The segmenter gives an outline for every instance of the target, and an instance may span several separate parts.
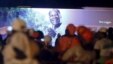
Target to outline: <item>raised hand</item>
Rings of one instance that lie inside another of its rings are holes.
[[[49,28],[48,31],[48,35],[52,37],[55,37],[56,36],[56,32],[51,28]]]

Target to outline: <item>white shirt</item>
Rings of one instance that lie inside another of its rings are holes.
[[[43,30],[42,30],[44,34],[44,35],[48,35],[49,32],[48,31],[49,27],[50,28],[54,30],[56,34],[55,37],[52,37],[52,41],[51,44],[54,48],[55,44],[55,42],[58,34],[63,35],[65,34],[66,25],[64,24],[62,24],[57,28],[55,30],[53,26],[49,24],[48,26],[45,26]]]

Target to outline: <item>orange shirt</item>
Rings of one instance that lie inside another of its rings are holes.
[[[65,37],[61,37],[59,40],[58,49],[58,51],[62,53],[63,52],[64,52],[68,49],[75,46],[80,44],[79,40],[75,37],[71,37],[63,36]]]
[[[105,64],[113,64],[113,59],[111,59],[107,61],[106,60]]]

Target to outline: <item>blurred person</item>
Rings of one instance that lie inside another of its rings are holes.
[[[78,26],[77,29],[77,37],[79,41],[80,45],[83,49],[84,52],[85,50],[84,55],[86,53],[91,54],[93,55],[89,55],[89,59],[90,58],[88,62],[90,63],[91,62],[92,63],[93,62],[95,53],[94,52],[94,47],[93,49],[94,45],[93,39],[94,39],[93,35],[94,35],[92,31],[88,28],[85,26]],[[88,55],[86,55],[86,58],[88,58]],[[85,58],[84,60],[86,60]],[[92,58],[91,59],[91,57],[92,57]]]
[[[75,34],[76,28],[73,24],[69,24],[66,28],[65,33],[65,35],[61,36],[59,39],[57,49],[60,54],[62,54],[68,49],[77,45],[80,45],[80,43]]]
[[[50,46],[50,44],[52,40],[52,39],[49,35],[45,35],[47,36],[44,36],[44,45],[47,46],[45,47]]]
[[[7,35],[7,36],[4,40],[4,41],[7,45],[6,41],[8,38],[9,37],[12,35],[14,34],[12,33],[19,32],[26,32],[27,30],[26,24],[25,21],[19,18],[17,18],[12,21],[12,25],[10,26],[11,30],[12,31],[6,31],[8,32]],[[7,28],[7,30],[8,30],[8,29]]]
[[[0,62],[3,58],[1,53],[5,45],[6,45],[3,39],[1,33],[0,36]],[[2,59],[1,60],[1,58],[2,58]]]
[[[105,34],[107,38],[107,28],[103,27],[101,27],[95,34],[95,41],[99,40],[104,37],[105,37]]]
[[[13,31],[11,30],[13,29],[9,30],[9,26],[4,27],[0,28],[0,33],[2,40],[2,44],[1,42],[2,45],[2,49],[1,47],[2,51],[7,43],[6,42],[6,41],[11,32],[9,31]],[[11,26],[10,27],[11,29]]]
[[[47,60],[45,61],[49,60],[51,58],[48,57],[46,57],[51,55],[50,51],[52,49],[49,47],[52,39],[50,36],[44,36],[43,46],[41,50],[40,55],[39,55],[41,60]],[[49,53],[49,54],[48,55],[48,53]],[[48,58],[49,58],[49,59],[48,59]]]
[[[2,47],[2,42],[3,42],[1,33],[0,36],[0,51]]]
[[[85,32],[87,28],[88,29],[87,27],[83,26],[78,26],[77,29],[77,34],[79,35],[83,34],[84,30]]]
[[[108,38],[113,41],[113,27],[112,27],[108,28],[107,34],[108,32]]]
[[[113,58],[111,59],[110,59],[106,61],[105,60],[105,64],[113,64]]]
[[[44,36],[44,35],[42,31],[39,30],[35,32],[39,33],[39,37],[37,37],[37,38],[40,42],[42,38],[43,40]]]
[[[58,34],[55,42],[55,49],[56,49],[59,43],[60,42],[58,42],[61,36],[62,35]]]
[[[3,52],[4,59],[4,63],[7,64],[14,64],[12,63],[17,64],[27,64],[32,63],[33,64],[37,64],[37,62],[34,58],[35,54],[37,54],[39,50],[38,47],[39,46],[36,46],[35,42],[29,38],[28,34],[26,33],[27,29],[26,31],[26,26],[25,22],[21,19],[16,19],[13,23],[12,25],[13,29],[12,33],[11,33],[9,37],[8,35],[7,41],[6,39],[7,44],[4,48],[2,54]]]
[[[14,34],[13,34],[7,42],[8,43],[5,47],[3,51],[4,60],[4,64],[27,64],[32,63],[33,64],[37,64],[37,62],[34,58],[35,54],[37,53],[38,49],[35,45],[35,43],[34,45],[32,40],[31,42],[29,38],[28,40],[28,38],[24,33],[18,32]]]
[[[0,34],[2,38],[2,46],[4,47],[6,44],[6,42],[5,42],[8,35],[8,32],[7,27],[4,27],[0,29]]]
[[[4,43],[3,45],[3,42],[2,35],[0,33],[0,62],[3,64],[3,57],[2,52]]]
[[[7,37],[11,36],[13,33],[18,32],[26,32],[27,30],[26,24],[25,21],[19,18],[17,18],[12,21],[12,25],[10,26],[11,30],[10,32],[8,31]],[[9,28],[8,29],[9,31]],[[6,37],[6,39],[7,39],[7,38]]]
[[[102,27],[97,31],[100,32],[106,33],[108,29],[104,27]]]
[[[19,19],[14,19],[12,25],[12,29],[15,31],[26,31],[27,27],[25,21],[21,19],[17,18]]]
[[[28,33],[31,38],[34,32],[34,29],[28,29]]]
[[[30,31],[29,32],[29,33],[33,39],[40,42],[44,37],[44,36],[43,32],[39,30],[38,31],[34,31],[32,30]]]
[[[111,55],[112,50],[111,50],[113,47],[113,41],[111,41],[111,40],[107,38],[107,29],[105,30],[104,28],[103,31],[101,27],[98,33],[97,37],[99,37],[99,38],[96,42],[94,48],[96,50],[98,57],[99,55],[98,60],[100,60],[100,63],[104,63],[108,58],[109,60],[109,58]]]
[[[39,56],[39,57],[42,62],[42,64],[53,64],[56,60],[57,62],[57,54],[54,49],[50,44],[52,40],[51,36],[47,35],[45,36],[44,37],[44,45],[43,50],[42,48]]]
[[[66,29],[66,34],[62,37],[60,39],[59,44],[61,45],[58,45],[62,47],[60,48],[59,46],[59,48],[63,53],[62,60],[65,61],[72,63],[70,62],[74,63],[73,62],[75,63],[78,62],[82,63],[81,62],[84,64],[86,63],[87,64],[89,63],[90,64],[90,61],[94,58],[93,55],[94,57],[93,52],[86,51],[81,45],[80,42],[81,44],[80,40],[79,40],[77,35],[75,35],[75,31],[77,31],[77,29],[73,24],[69,24]],[[83,32],[87,29],[84,27],[80,30],[80,33],[79,34],[85,33]]]
[[[92,51],[93,49],[93,44],[94,46],[93,39],[93,32],[91,30],[84,26],[78,26],[78,27],[77,31],[78,37],[83,48],[86,50]]]
[[[34,38],[37,43],[38,46],[40,46],[40,49],[43,48],[44,44],[42,40],[44,37],[44,35],[42,31],[38,30],[37,32],[36,30],[33,34]]]
[[[76,46],[75,46],[71,48],[70,48],[66,51],[62,57],[62,59],[64,62],[71,63],[76,64],[74,63],[87,64],[93,64],[91,62],[94,58],[94,53],[89,52],[85,50],[79,45],[78,45]]]

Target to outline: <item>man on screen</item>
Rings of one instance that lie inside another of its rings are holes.
[[[51,45],[54,46],[55,46],[55,42],[58,35],[59,33],[61,36],[64,30],[63,29],[64,27],[62,23],[61,22],[61,15],[59,14],[61,14],[59,10],[57,9],[53,9],[49,11],[49,19],[51,24],[48,29],[47,32],[48,30],[48,36],[49,34],[52,38],[52,42]]]
[[[58,29],[56,28],[60,27],[61,23],[60,20],[61,16],[60,15],[60,11],[57,9],[53,9],[49,11],[49,18],[52,25],[53,30],[54,29]]]

